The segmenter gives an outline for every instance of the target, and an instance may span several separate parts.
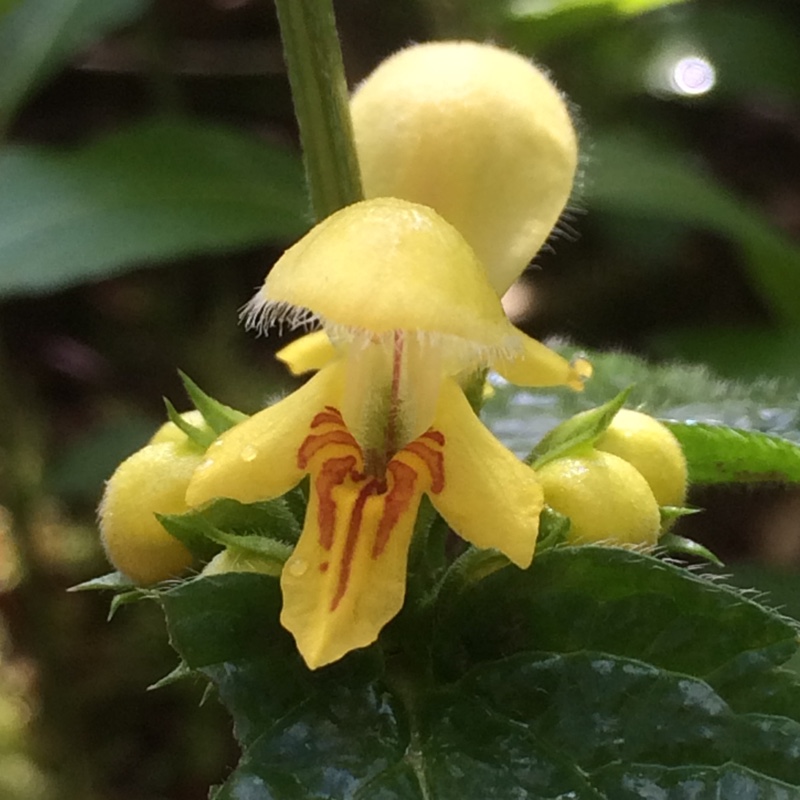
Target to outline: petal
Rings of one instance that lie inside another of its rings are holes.
[[[338,354],[324,329],[302,336],[280,350],[276,354],[277,359],[286,364],[292,374],[298,376],[308,372],[319,370],[335,358]]]
[[[540,342],[522,334],[523,350],[519,355],[496,359],[492,362],[492,368],[512,383],[521,386],[552,386],[565,385],[577,391],[582,391],[586,380],[593,374],[591,364],[584,358],[577,357],[570,362]]]
[[[360,330],[379,335],[399,330],[448,335],[489,350],[517,348],[517,330],[510,324],[480,262],[460,233],[430,208],[389,197],[357,202],[328,216],[282,256],[269,273],[262,288],[243,313],[249,326],[264,327],[283,319],[293,324],[304,317],[303,308],[323,319],[326,325]]]
[[[434,426],[444,437],[445,475],[444,488],[438,493],[430,492],[431,502],[457,534],[479,548],[497,548],[517,565],[525,569],[531,562],[538,532],[539,516],[543,507],[543,493],[534,471],[501,445],[475,415],[458,385],[449,379],[444,383]]]
[[[298,465],[298,450],[308,434],[313,417],[326,406],[338,404],[343,384],[341,363],[334,362],[314,376],[308,383],[282,400],[258,413],[227,431],[209,446],[204,460],[195,471],[187,491],[186,499],[189,506],[196,506],[217,497],[231,498],[247,503],[279,496],[287,492],[301,480],[306,471]]]
[[[397,479],[390,483],[388,491],[380,495],[377,480],[352,477],[346,457],[325,461],[314,480],[304,528],[295,550],[282,571],[281,582],[283,593],[282,625],[293,634],[299,650],[310,669],[315,669],[335,661],[353,649],[364,647],[375,641],[384,625],[398,613],[404,601],[407,555],[421,494],[427,484],[406,465],[399,465]]]

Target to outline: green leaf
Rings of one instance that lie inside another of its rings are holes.
[[[560,13],[577,9],[587,9],[596,8],[606,11],[613,11],[622,15],[637,15],[663,7],[686,1],[687,0],[514,0],[510,4],[510,10],[512,15],[519,18],[545,18]]]
[[[178,515],[155,514],[159,521],[169,533],[180,541],[199,559],[205,561],[209,560],[223,547],[234,547],[265,558],[280,565],[287,559],[291,549],[288,543],[294,543],[299,537],[299,527],[297,521],[282,499],[278,499],[251,504],[243,504],[231,499],[216,500],[201,511],[192,510]]]
[[[678,566],[641,553],[610,547],[554,547],[537,556],[529,571],[510,567],[468,585],[458,598],[442,597],[444,612],[434,641],[441,642],[437,660],[449,675],[477,662],[528,649],[568,652],[588,650],[641,659],[658,667],[701,677],[755,668],[756,664],[777,664],[796,650],[797,628],[790,621],[750,600],[739,591],[704,579]]]
[[[260,575],[227,575],[195,578],[160,594],[172,641],[183,660],[211,680],[231,713],[243,753],[240,764],[212,797],[221,800],[305,800],[310,797],[361,800],[514,797],[607,800],[664,796],[696,800],[698,786],[710,797],[739,797],[800,797],[800,720],[771,712],[781,699],[800,695],[798,680],[773,667],[797,649],[795,626],[736,592],[640,554],[606,548],[555,548],[540,556],[528,572],[509,567],[468,588],[458,601],[461,609],[439,621],[436,639],[451,637],[462,612],[478,643],[493,631],[479,658],[470,658],[455,679],[415,671],[397,651],[384,661],[375,647],[349,655],[339,663],[312,673],[302,665],[289,634],[279,626],[280,591],[277,580]],[[537,652],[513,646],[536,641]],[[785,710],[800,712],[800,702]]]
[[[248,418],[246,414],[221,403],[206,393],[187,375],[179,369],[179,374],[188,395],[195,407],[202,415],[209,427],[218,435],[229,429],[240,422]]]
[[[702,366],[677,364],[653,365],[629,354],[614,352],[590,352],[588,356],[594,367],[594,374],[581,393],[560,389],[518,389],[497,376],[490,376],[495,386],[494,394],[483,407],[482,415],[501,441],[522,458],[528,454],[533,444],[561,421],[575,414],[605,402],[627,387],[632,387],[627,405],[663,419],[685,422],[705,422],[770,433],[800,442],[800,410],[797,399],[800,392],[800,382],[795,379],[763,379],[750,382],[721,380]],[[575,349],[551,343],[569,359]]]
[[[102,279],[126,269],[202,252],[231,250],[271,240],[298,237],[307,227],[302,168],[297,157],[237,131],[184,121],[151,120],[108,136],[72,153],[29,147],[8,147],[0,156],[0,294],[47,291],[85,281]]]
[[[615,132],[596,136],[593,143],[593,176],[587,190],[586,202],[592,207],[633,216],[669,220],[711,230],[739,244],[750,258],[747,263],[752,283],[772,309],[778,319],[788,325],[800,326],[800,249],[756,212],[731,195],[729,191],[689,165],[686,157],[640,135]]]
[[[3,55],[3,68],[0,72],[0,131],[4,130],[25,98],[34,89],[88,45],[116,29],[135,21],[150,4],[149,0],[114,0],[110,2],[98,2],[94,0],[23,0],[0,18],[0,51]],[[4,10],[6,4],[0,4],[0,13]]]
[[[631,391],[631,387],[625,389],[612,399],[600,406],[580,413],[562,422],[547,434],[534,448],[526,460],[537,470],[551,461],[568,456],[575,451],[592,444],[605,432],[618,412],[624,405]]]
[[[707,424],[665,422],[681,443],[687,460],[690,483],[700,484],[772,482],[791,483],[800,482],[800,446],[788,441],[761,433]]]
[[[465,688],[482,697],[494,712],[526,725],[533,737],[547,742],[557,752],[579,766],[604,797],[650,797],[629,778],[642,772],[661,777],[666,769],[683,771],[683,779],[696,772],[703,779],[707,768],[735,767],[768,785],[784,782],[800,793],[800,765],[793,750],[800,745],[800,723],[766,715],[737,715],[712,687],[701,680],[654,667],[640,661],[590,652],[569,654],[525,653],[480,667],[461,681]],[[722,777],[718,772],[715,797],[737,796],[720,793]],[[652,788],[666,788],[655,781]],[[679,797],[697,797],[683,792]]]

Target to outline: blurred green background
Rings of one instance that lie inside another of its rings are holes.
[[[104,597],[64,593],[67,587],[107,570],[93,525],[104,479],[125,456],[143,444],[163,418],[162,395],[182,405],[178,366],[223,401],[251,412],[286,385],[272,358],[277,341],[256,341],[236,326],[237,313],[280,250],[310,226],[290,97],[272,4],[257,0],[0,0],[0,548],[0,798],[11,800],[195,800],[236,761],[228,719],[213,699],[201,706],[202,686],[187,683],[144,692],[175,665],[155,605],[126,608],[108,625]],[[413,41],[457,37],[495,41],[530,55],[547,68],[574,105],[583,154],[579,184],[551,244],[507,299],[507,308],[519,324],[537,336],[561,335],[589,349],[620,349],[652,359],[706,363],[724,378],[749,381],[761,376],[792,384],[799,403],[800,287],[800,5],[792,0],[382,0],[336,1],[348,78],[354,85],[389,53]],[[686,528],[735,563],[740,580],[773,588],[775,601],[800,610],[791,569],[800,567],[800,495],[774,486],[744,493],[712,492],[691,499],[712,510]]]

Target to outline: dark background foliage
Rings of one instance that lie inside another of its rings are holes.
[[[145,694],[143,690],[175,666],[157,607],[124,608],[110,626],[97,595],[65,595],[65,588],[106,569],[92,520],[104,480],[122,458],[142,444],[164,417],[160,397],[182,400],[176,365],[227,403],[251,412],[286,384],[272,360],[275,341],[255,341],[235,326],[236,313],[282,248],[310,224],[296,158],[296,132],[272,4],[254,0],[61,0],[0,0],[0,126],[6,133],[0,160],[0,530],[0,796],[20,800],[143,800],[197,798],[236,761],[227,717],[213,700],[199,709],[200,689],[188,683]],[[549,251],[542,253],[508,302],[517,321],[536,336],[563,335],[588,348],[618,348],[650,358],[708,363],[724,377],[748,380],[760,374],[796,380],[800,318],[800,127],[799,7],[790,0],[688,0],[636,15],[622,13],[623,2],[538,2],[519,0],[342,0],[336,4],[349,80],[357,84],[385,55],[410,42],[452,36],[488,39],[517,48],[545,64],[575,105],[584,154],[580,184]],[[779,602],[796,603],[786,575],[763,574],[761,563],[786,568],[800,563],[800,499],[790,491],[768,487],[742,494],[714,490],[692,500],[713,510],[687,528],[729,558],[747,560],[738,577],[775,588]],[[687,56],[699,56],[716,71],[711,90],[694,96],[670,88],[669,72]]]

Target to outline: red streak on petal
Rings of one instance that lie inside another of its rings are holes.
[[[322,449],[330,445],[344,445],[359,448],[352,435],[346,429],[338,429],[321,434],[309,435],[303,442],[298,451],[297,464],[300,469],[305,469],[311,459]]]
[[[425,438],[429,439],[433,441],[440,446],[443,446],[445,443],[445,436],[439,431],[433,429],[429,429],[418,438]]]
[[[380,493],[380,487],[377,481],[370,480],[367,484],[362,487],[359,492],[351,514],[347,535],[342,555],[337,587],[336,592],[332,600],[330,608],[331,612],[335,611],[346,592],[350,577],[353,559],[362,525],[364,508],[369,497]]]
[[[343,421],[341,414],[338,410],[332,407],[325,407],[324,411],[317,414],[313,419],[310,427],[315,428],[325,424],[336,424],[341,425]]]
[[[319,566],[319,571],[322,573],[326,573],[330,566],[329,562],[325,561],[326,562],[322,562]]]
[[[335,458],[325,461],[315,480],[315,487],[318,499],[318,516],[319,538],[320,546],[329,551],[333,544],[336,521],[336,503],[333,497],[333,489],[341,485],[353,469],[356,463],[355,455],[340,458]]]
[[[404,451],[409,452],[421,459],[425,464],[431,477],[431,492],[436,493],[441,492],[445,484],[444,459],[442,453],[432,448],[422,441],[421,437],[405,447]],[[444,438],[442,435],[442,443],[444,443]]]
[[[418,476],[417,472],[411,467],[401,461],[393,460],[388,464],[388,470],[394,479],[393,485],[384,498],[384,506],[383,513],[378,526],[371,556],[375,559],[381,555],[385,548],[391,533],[401,517],[409,508],[416,495],[415,486]]]

